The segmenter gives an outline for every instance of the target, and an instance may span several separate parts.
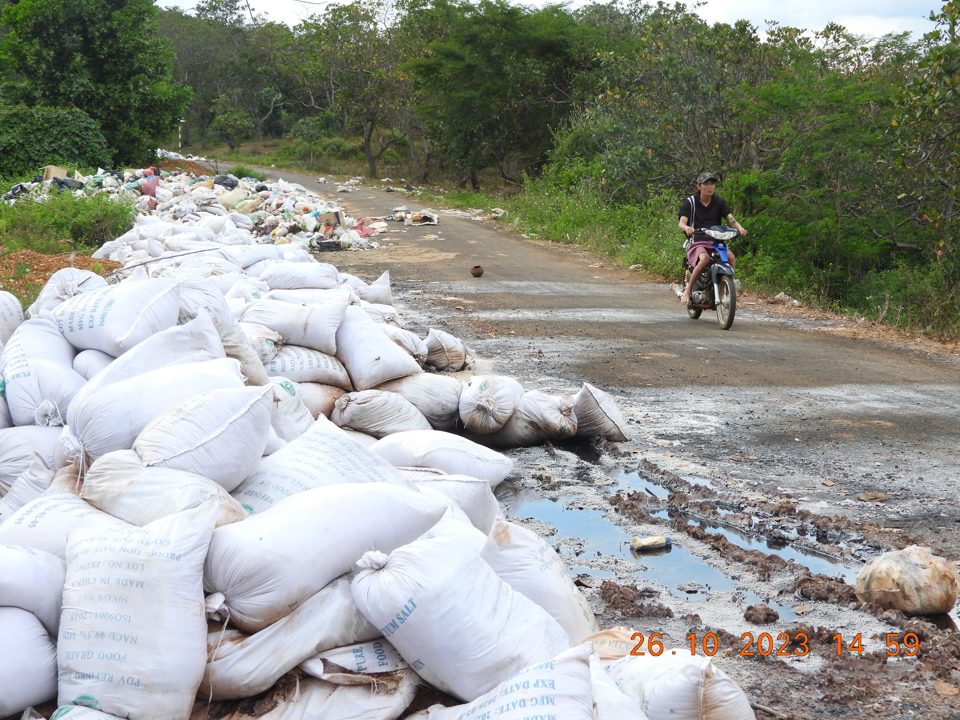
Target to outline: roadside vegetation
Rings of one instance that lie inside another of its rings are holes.
[[[960,0],[947,0],[933,16],[936,30],[919,39],[901,33],[865,39],[834,23],[818,30],[738,23],[709,25],[683,5],[626,0],[575,7],[526,8],[499,0],[359,0],[329,7],[293,28],[259,18],[243,0],[199,0],[191,12],[157,9],[151,1],[60,3],[54,0],[0,0],[0,111],[7,120],[0,139],[1,176],[16,176],[47,162],[147,164],[158,144],[251,165],[272,165],[309,172],[388,177],[409,184],[493,193],[488,203],[504,207],[523,231],[563,242],[577,242],[667,278],[677,277],[681,239],[675,212],[697,173],[708,168],[724,178],[720,189],[750,233],[737,244],[739,272],[748,286],[941,337],[960,337],[960,224],[956,220],[960,163]],[[109,34],[83,35],[89,27],[109,28]],[[64,37],[80,38],[74,48],[56,40]],[[447,203],[469,198],[447,193]]]

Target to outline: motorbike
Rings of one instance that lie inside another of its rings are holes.
[[[726,242],[739,234],[735,229],[725,226],[714,226],[710,228],[702,228],[695,231],[692,241],[712,240],[711,262],[698,278],[690,279],[694,268],[689,264],[685,252],[682,266],[683,278],[678,296],[679,298],[689,282],[694,281],[690,302],[687,307],[688,316],[692,319],[698,319],[704,310],[715,310],[718,322],[722,329],[727,330],[733,325],[736,308],[737,283],[734,278],[734,268],[730,265]]]

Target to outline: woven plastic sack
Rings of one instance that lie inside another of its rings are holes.
[[[306,288],[325,289],[334,288],[339,285],[337,268],[329,263],[315,262],[283,262],[272,266],[260,274],[260,280],[268,284],[271,289],[289,289]]]
[[[513,467],[513,460],[503,455],[457,435],[440,431],[425,431],[421,430],[396,433],[385,437],[372,446],[371,452],[383,458],[396,467],[425,467],[439,469],[451,474],[467,475],[487,480],[493,489],[508,476]]]
[[[179,281],[166,279],[146,279],[136,281],[128,280],[119,284],[98,289],[73,297],[56,307],[53,313],[62,334],[76,349],[97,349],[117,357],[157,332],[177,324],[180,310],[180,296]]]
[[[574,584],[562,560],[552,546],[537,534],[523,527],[507,521],[501,517],[496,520],[491,530],[486,544],[481,552],[481,556],[505,582],[546,610],[565,630],[573,643],[579,643],[599,629],[593,612],[585,598]]]
[[[78,530],[71,534],[66,554],[67,570],[57,654],[59,670],[58,700],[59,704],[81,703],[121,717],[188,720],[205,665],[207,627],[202,586],[203,563],[211,538],[215,510],[210,503],[161,519],[142,528],[130,527],[102,530]],[[104,583],[106,579],[110,593],[90,593],[90,586]],[[96,638],[96,645],[91,647],[90,637]]]
[[[334,386],[347,390],[352,389],[351,379],[344,365],[335,357],[316,350],[289,345],[284,345],[278,352],[274,359],[264,364],[264,368],[269,376],[281,376],[296,382],[308,382]]]
[[[59,427],[45,427],[25,426],[0,429],[0,497],[8,492],[20,475],[28,470],[38,458],[47,468],[53,469],[55,465],[55,451],[61,431]]]
[[[262,512],[289,496],[317,487],[347,483],[386,482],[403,485],[403,481],[389,463],[367,450],[326,418],[318,418],[314,425],[300,437],[262,459],[246,480],[233,492],[233,496],[250,512]]]
[[[435,430],[454,430],[459,420],[459,407],[462,382],[453,376],[433,373],[420,373],[379,385],[377,389],[396,393],[412,403],[427,419]]]
[[[421,412],[413,405],[398,394],[377,390],[367,390],[346,394],[337,399],[330,419],[340,427],[349,428],[379,438],[398,432],[413,430],[431,430],[430,424]]]
[[[107,283],[103,277],[91,271],[72,267],[59,269],[50,276],[34,302],[27,310],[27,317],[36,317],[46,310],[52,310],[65,301],[79,294],[106,287]],[[0,310],[0,325],[2,325],[2,310]]]
[[[0,544],[21,545],[37,549],[64,558],[68,535],[76,529],[94,528],[99,529],[128,527],[127,523],[95,508],[72,492],[56,492],[52,486],[48,492],[23,506],[0,524]]]
[[[523,387],[516,379],[506,376],[473,376],[463,387],[460,394],[459,409],[460,418],[466,430],[475,433],[491,433],[501,429],[516,409],[524,393]]]
[[[212,480],[231,492],[254,470],[263,454],[274,401],[274,385],[264,387],[243,387],[214,390],[196,395],[169,408],[146,425],[137,436],[133,447],[145,466],[183,470]]]
[[[201,697],[211,697],[215,700],[251,697],[268,689],[284,674],[303,662],[328,649],[378,637],[379,633],[358,611],[353,601],[348,576],[335,580],[305,601],[294,611],[255,634],[245,635],[235,630],[215,631],[208,634],[208,659],[200,692]],[[208,609],[217,596],[210,596],[207,603]]]
[[[468,363],[468,350],[463,341],[449,333],[432,327],[424,341],[428,349],[427,364],[438,370],[459,371]]]
[[[353,387],[357,390],[371,389],[388,381],[422,372],[420,365],[408,354],[394,343],[362,309],[352,306],[347,308],[344,318],[337,332],[337,357],[349,372]]]
[[[544,610],[506,585],[478,555],[478,549],[462,539],[462,524],[444,522],[422,537],[388,554],[382,551],[365,553],[357,564],[360,569],[352,584],[354,598],[360,611],[384,635],[418,674],[432,685],[463,700],[472,701],[531,664],[546,661],[570,647],[566,633]]]
[[[279,333],[285,343],[314,349],[334,356],[337,351],[336,336],[349,302],[349,296],[342,292],[338,296],[325,303],[317,305],[302,305],[267,299],[254,301],[246,307],[241,322],[263,325]]]
[[[285,616],[337,577],[347,572],[363,553],[374,548],[389,551],[414,539],[433,526],[442,515],[444,507],[412,489],[375,482],[336,485],[305,490],[242,522],[218,528],[215,532],[205,567],[205,583],[210,592],[222,592],[232,622],[244,632],[256,632]]]
[[[181,512],[212,500],[217,506],[216,527],[247,518],[247,512],[223,487],[212,480],[189,472],[161,467],[146,467],[133,449],[110,452],[96,460],[86,473],[81,491],[81,497],[93,506],[130,524],[143,526],[163,517]]]
[[[0,291],[0,349],[5,345],[14,331],[24,320],[24,311],[18,298],[12,294],[6,291]]]
[[[410,720],[460,720],[489,717],[499,720],[531,720],[545,718],[560,720],[598,720],[594,714],[589,659],[590,645],[582,645],[565,651],[550,660],[527,667],[466,705],[447,707],[436,705],[410,716]],[[643,720],[641,715],[634,720]]]
[[[583,388],[574,396],[574,412],[577,422],[577,435],[587,437],[602,437],[615,442],[623,442],[629,440],[626,420],[614,401],[608,394],[588,383],[584,383]]]
[[[17,607],[0,607],[0,635],[3,639],[3,651],[0,655],[0,716],[18,715],[25,709],[54,699],[57,691],[57,661],[56,646],[45,628],[33,614]]]

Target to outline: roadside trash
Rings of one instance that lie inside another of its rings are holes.
[[[49,165],[44,167],[43,166],[42,180],[45,181],[53,180],[55,178],[63,178],[67,177],[67,170],[61,167],[53,165]]]
[[[435,211],[428,209],[417,211],[408,214],[404,219],[404,224],[413,226],[430,225],[437,225],[439,222],[439,216]]]
[[[912,545],[902,550],[885,553],[870,561],[858,574],[856,582],[856,595],[862,602],[876,604],[883,608],[899,610],[909,615],[931,615],[949,612],[955,604],[960,587],[960,577],[947,560],[930,553],[929,549],[921,546]]]
[[[671,548],[672,544],[671,538],[666,536],[651,536],[645,537],[633,536],[630,541],[631,549],[639,553],[667,549]]]

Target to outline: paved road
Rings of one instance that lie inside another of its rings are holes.
[[[782,614],[768,629],[775,634],[796,621],[868,636],[895,630],[870,613],[848,607],[849,596],[797,599],[794,584],[804,565],[814,572],[854,577],[863,560],[915,540],[955,560],[960,553],[960,358],[931,343],[904,341],[844,319],[774,307],[747,292],[731,331],[721,331],[710,315],[691,322],[666,283],[619,268],[582,249],[523,238],[506,225],[442,212],[439,226],[407,227],[393,223],[378,249],[329,255],[338,268],[371,280],[389,268],[397,300],[409,327],[423,335],[429,327],[440,327],[465,339],[478,356],[475,371],[513,374],[527,386],[557,393],[573,392],[586,380],[612,393],[630,423],[631,441],[598,453],[537,448],[514,452],[521,475],[497,493],[511,516],[528,518],[552,540],[573,572],[649,588],[673,614],[636,619],[620,614],[595,591],[586,591],[605,625],[637,621],[680,644],[697,623],[739,634],[757,628],[743,618],[745,606],[762,598]],[[833,667],[828,647],[821,658],[763,665],[735,658],[720,663],[752,695],[792,717],[861,717],[867,695],[877,716],[953,717],[930,681],[903,664]],[[694,537],[685,525],[697,514],[723,522],[736,546],[771,553],[773,533],[792,538],[780,555],[799,564],[764,570],[765,556],[744,559]],[[414,197],[362,188],[333,196],[355,216],[382,216],[398,205],[422,208]],[[634,533],[680,533],[680,546],[661,561],[631,558],[621,541]],[[662,500],[646,500],[650,516],[626,514],[615,497],[631,490],[661,492]],[[334,189],[308,176],[283,176],[326,194]],[[815,546],[842,562],[824,569],[823,556],[803,554]],[[480,279],[468,272],[477,263],[486,271]],[[692,580],[699,589],[682,590]]]

